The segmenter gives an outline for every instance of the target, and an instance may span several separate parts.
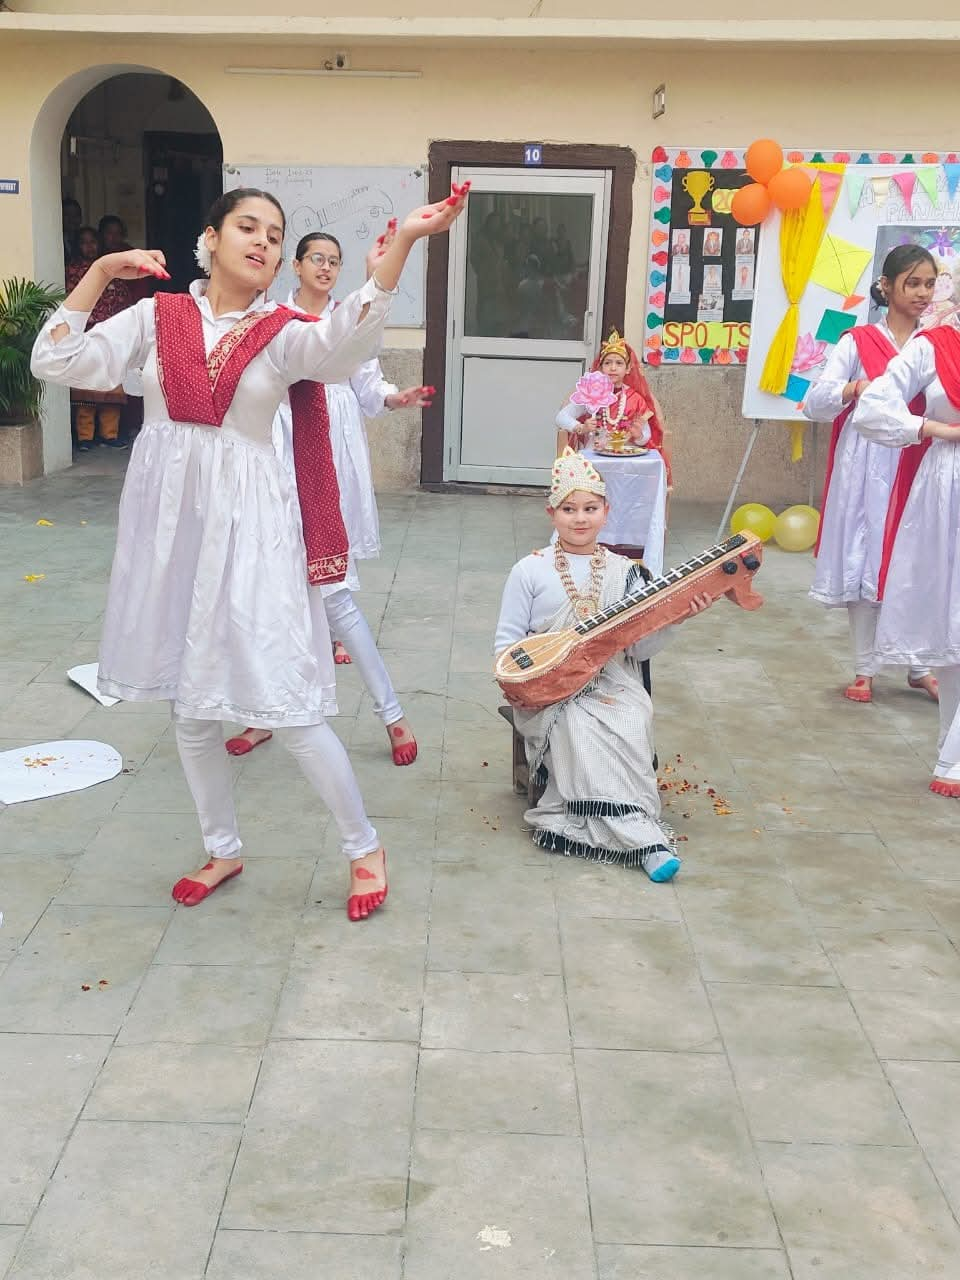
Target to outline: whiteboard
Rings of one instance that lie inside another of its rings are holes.
[[[343,248],[343,265],[337,285],[337,295],[342,298],[365,282],[365,258],[375,238],[384,231],[389,217],[402,218],[426,202],[425,167],[357,167],[224,165],[224,191],[244,186],[268,191],[279,199],[287,218],[283,267],[270,296],[284,302],[297,280],[290,263],[301,236],[320,229],[333,233]],[[391,305],[389,324],[402,327],[422,327],[425,319],[425,271],[424,240],[415,245],[400,281],[399,293]]]
[[[928,248],[947,270],[960,252],[960,187],[951,194],[943,165],[848,165],[825,234],[871,253],[850,294],[863,296],[859,303],[845,307],[845,297],[811,280],[800,301],[799,341],[805,344],[802,352],[798,344],[796,377],[812,385],[819,377],[836,341],[817,340],[818,331],[827,336],[831,322],[835,332],[838,312],[860,325],[875,321],[881,313],[869,300],[869,286],[879,276],[885,254],[898,243],[917,242]],[[798,406],[806,389],[795,383],[792,396],[776,396],[760,390],[759,383],[768,350],[788,305],[780,270],[780,214],[775,212],[765,224],[759,245],[751,336],[747,361],[742,412],[747,418],[792,421],[806,421]],[[893,175],[918,174],[923,169],[929,186],[935,169],[936,200],[932,200],[924,184],[917,179],[909,205]]]

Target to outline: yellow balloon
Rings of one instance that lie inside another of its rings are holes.
[[[772,510],[762,504],[754,503],[749,503],[741,506],[733,513],[730,523],[731,532],[735,534],[746,531],[752,533],[764,542],[768,541],[773,534],[777,518]]]
[[[800,504],[788,508],[777,517],[774,530],[774,539],[779,546],[788,551],[806,551],[814,545],[818,534],[820,518],[819,513],[812,507]]]

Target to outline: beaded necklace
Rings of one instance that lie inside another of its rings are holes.
[[[610,411],[610,407],[599,409],[596,415],[601,424],[608,424],[613,427],[620,423],[624,415],[626,406],[627,395],[626,388],[622,388],[618,396],[616,403],[616,413]]]
[[[578,589],[572,575],[568,559],[558,540],[554,545],[554,554],[555,566],[565,591],[572,604],[576,618],[583,620],[598,611],[603,582],[606,560],[606,549],[598,544],[590,559],[590,580],[587,592],[581,593]]]

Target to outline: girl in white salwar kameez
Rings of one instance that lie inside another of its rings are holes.
[[[653,712],[639,664],[662,649],[669,628],[665,628],[610,659],[592,681],[575,696],[535,712],[514,708],[514,724],[523,737],[531,771],[547,768],[546,788],[537,805],[525,813],[537,844],[547,850],[630,867],[641,867],[654,882],[670,881],[680,868],[674,835],[661,819],[660,795],[654,765]],[[604,482],[591,463],[568,447],[554,465],[548,512],[557,531],[557,541],[518,562],[505,585],[494,645],[495,654],[530,635],[563,629],[622,598],[642,577],[635,563],[597,545],[597,536],[608,515]],[[697,596],[690,607],[693,614],[710,606],[710,596]]]
[[[352,594],[360,588],[355,561],[378,557],[381,549],[378,516],[365,422],[386,410],[429,406],[432,388],[417,385],[402,391],[385,380],[378,358],[362,363],[347,380],[324,385],[343,518],[349,539],[350,561],[345,581],[312,588],[309,594],[313,612],[323,610],[334,641],[334,660],[338,663],[355,661],[387,733],[395,765],[413,764],[418,748],[371,630]],[[302,237],[296,249],[293,265],[300,283],[286,301],[291,309],[316,316],[332,316],[336,307],[330,296],[343,263],[340,242],[328,233],[314,232]],[[281,405],[274,422],[274,446],[289,466],[293,465],[292,415],[288,403]],[[225,744],[230,754],[244,754],[270,737],[269,732],[251,726]],[[396,227],[392,219],[385,240],[389,244]]]
[[[272,418],[291,385],[343,378],[375,352],[402,266],[416,238],[446,230],[463,206],[463,193],[412,214],[375,265],[375,275],[326,321],[312,324],[264,299],[281,263],[284,213],[272,195],[242,188],[215,201],[202,240],[212,259],[209,284],[186,295],[160,294],[84,332],[87,317],[111,278],[166,277],[160,251],[129,250],[99,258],[34,344],[32,368],[38,378],[93,390],[116,387],[129,370],[143,369],[146,421],[132,452],[120,504],[118,534],[100,650],[100,691],[128,700],[170,700],[180,758],[198,811],[208,863],[173,886],[176,900],[192,906],[243,869],[230,770],[219,722],[236,720],[276,729],[334,815],[351,871],[348,915],[359,920],[381,905],[387,893],[384,849],[367,818],[349,759],[324,717],[336,710],[332,664],[316,640],[307,599],[305,557],[320,549],[309,570],[332,576],[346,561],[346,539],[334,547],[322,503],[306,504],[307,482],[298,489],[272,447]],[[316,440],[318,459],[330,443]]]
[[[860,703],[871,702],[873,680],[881,668],[876,652],[876,630],[879,613],[878,584],[885,521],[898,459],[891,451],[864,438],[850,421],[858,397],[904,345],[913,338],[918,323],[931,298],[937,277],[933,255],[918,245],[901,245],[892,250],[885,259],[881,276],[870,289],[874,301],[887,309],[887,315],[876,324],[850,330],[841,337],[804,402],[803,411],[808,420],[834,422],[821,509],[821,529],[816,551],[816,570],[810,596],[827,608],[846,607],[854,655],[854,680],[844,691],[845,698]],[[908,684],[937,698],[937,683],[927,667],[912,666],[908,673]]]
[[[882,662],[930,666],[939,676],[940,723],[939,754],[930,789],[936,793],[960,798],[960,332],[946,326],[921,332],[889,365],[885,374],[862,391],[853,419],[854,428],[869,440],[902,452],[900,469],[894,485],[880,574],[880,591],[883,602],[876,640],[878,656]],[[921,392],[926,399],[922,415],[908,408]],[[920,441],[924,448],[918,467],[911,447]]]

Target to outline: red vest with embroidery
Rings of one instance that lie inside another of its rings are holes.
[[[191,295],[161,293],[154,296],[158,375],[172,421],[221,427],[240,379],[249,362],[291,321],[316,323],[318,318],[283,307],[244,315],[221,339],[207,357],[199,308]],[[343,581],[347,572],[349,543],[341,511],[339,488],[333,459],[325,390],[321,383],[302,381],[288,388],[293,422],[294,462],[306,553],[308,581],[313,585]]]

